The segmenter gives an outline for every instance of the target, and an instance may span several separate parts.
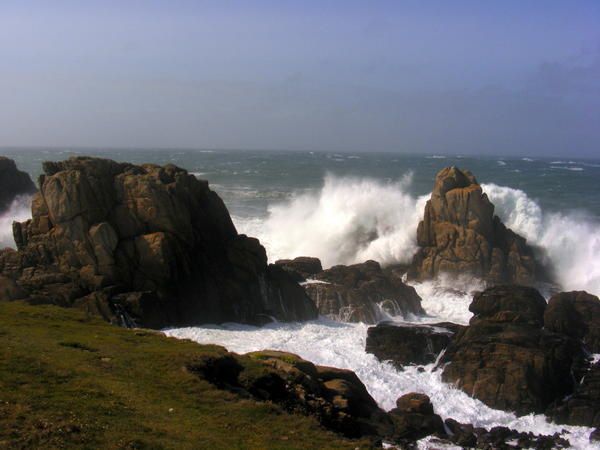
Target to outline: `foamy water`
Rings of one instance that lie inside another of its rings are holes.
[[[10,247],[11,248],[15,248],[15,243],[12,230],[12,225],[13,221],[17,221],[21,222],[31,218],[31,211],[30,207],[31,201],[31,196],[22,196],[16,198],[4,215],[0,216],[0,248]]]
[[[588,438],[592,428],[549,424],[543,415],[530,415],[517,418],[514,414],[492,409],[461,391],[441,381],[441,370],[433,371],[433,364],[425,366],[425,372],[419,372],[416,367],[408,367],[401,373],[390,364],[380,362],[373,356],[365,352],[367,324],[345,324],[321,319],[303,323],[272,323],[261,328],[237,324],[230,324],[165,330],[166,335],[187,339],[206,344],[219,344],[234,352],[243,353],[265,349],[272,349],[291,352],[317,364],[350,369],[356,373],[366,386],[369,392],[382,408],[389,410],[395,406],[395,400],[404,393],[419,392],[427,394],[431,399],[436,413],[445,418],[453,418],[461,422],[489,428],[500,425],[521,431],[531,431],[537,434],[553,434],[564,429],[570,433],[564,436],[569,439],[574,448],[600,448],[589,444]]]

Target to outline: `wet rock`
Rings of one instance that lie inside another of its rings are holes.
[[[310,257],[297,257],[292,260],[290,259],[284,259],[278,260],[274,263],[284,269],[293,277],[295,281],[301,282],[306,280],[323,271],[321,262],[318,258]]]
[[[440,361],[445,364],[442,380],[455,384],[464,391],[494,408],[514,411],[519,415],[543,411],[553,402],[573,392],[575,381],[573,374],[577,372],[584,359],[584,353],[580,342],[567,336],[543,329],[544,300],[535,289],[519,286],[497,286],[476,294],[470,308],[474,315],[469,325],[457,334]]]
[[[389,361],[398,368],[412,364],[416,365],[434,363],[441,351],[448,346],[454,333],[442,324],[420,325],[383,322],[374,327],[370,327],[367,332],[366,352],[373,354],[381,361]]]
[[[580,382],[576,384],[574,391],[571,395],[565,397],[557,400],[554,404],[549,407],[546,413],[555,422],[563,424],[576,425],[600,428],[600,362],[597,362],[584,371]]]
[[[575,291],[571,292],[563,292],[552,296],[548,303],[544,316],[544,325],[548,330],[565,334],[577,339],[581,339],[587,348],[592,353],[600,353],[600,300],[599,298],[584,291]]]
[[[390,416],[394,423],[394,433],[392,439],[397,442],[407,440],[412,442],[433,434],[440,436],[445,436],[444,424],[441,418],[434,413],[433,407],[428,396],[424,394],[414,393],[410,393],[402,396],[396,400],[397,407],[390,411]]]
[[[339,265],[323,271],[313,277],[321,282],[305,284],[305,290],[318,307],[320,314],[348,322],[356,322],[375,323],[382,318],[381,308],[391,315],[424,314],[421,304],[421,300],[414,288],[405,284],[399,274],[382,270],[381,266],[376,261],[368,261],[364,263],[347,266]]]
[[[437,174],[431,198],[426,205],[423,219],[419,224],[417,232],[418,251],[413,260],[408,274],[411,279],[421,280],[436,277],[439,273],[470,274],[493,283],[515,283],[531,285],[542,275],[542,270],[536,262],[532,250],[523,238],[504,226],[498,217],[494,215],[494,207],[473,175],[468,171],[448,166]]]
[[[0,156],[0,214],[7,210],[16,197],[23,195],[29,195],[36,192],[36,188],[29,175],[25,172],[18,170],[14,160]]]
[[[40,190],[32,200],[32,220],[13,226],[19,252],[3,252],[0,256],[0,271],[25,290],[32,301],[103,311],[103,316],[116,323],[131,322],[140,326],[155,327],[229,321],[259,324],[274,318],[282,321],[311,319],[317,317],[317,309],[302,288],[282,268],[267,264],[266,252],[258,240],[238,234],[222,201],[207,183],[175,166],[135,165],[94,158],[80,157],[61,162],[44,162],[44,173],[40,178]]]

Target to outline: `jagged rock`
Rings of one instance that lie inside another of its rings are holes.
[[[0,156],[0,213],[1,213],[8,209],[15,198],[20,195],[27,195],[32,194],[37,190],[29,175],[25,172],[18,170],[14,161],[6,157]]]
[[[444,381],[454,383],[464,391],[494,408],[514,411],[519,415],[534,412],[543,412],[552,402],[573,392],[575,381],[573,374],[578,372],[584,359],[584,353],[580,342],[567,336],[543,329],[544,299],[535,289],[521,286],[497,286],[476,294],[470,308],[474,315],[468,327],[458,332],[442,357],[441,363],[446,363],[442,377]]]
[[[138,325],[155,327],[228,321],[263,323],[273,317],[279,320],[300,320],[316,318],[317,310],[302,288],[280,267],[267,265],[266,253],[258,240],[238,234],[221,199],[202,181],[175,166],[135,165],[94,158],[80,157],[61,162],[47,162],[43,164],[44,173],[40,178],[40,190],[32,200],[32,220],[14,225],[14,233],[19,252],[5,252],[0,255],[0,270],[26,291],[32,301],[82,307],[91,311],[100,311],[112,321],[120,322],[124,316]]]
[[[355,322],[376,323],[381,317],[379,303],[386,312],[393,315],[424,314],[421,304],[421,300],[414,288],[405,284],[399,274],[383,270],[377,261],[368,261],[364,263],[347,266],[339,265],[323,271],[313,276],[318,282],[304,285],[306,291],[318,307],[320,314],[325,315],[348,322]]]
[[[370,327],[367,332],[366,347],[366,352],[373,354],[381,361],[389,361],[398,368],[411,364],[422,365],[434,362],[442,350],[448,346],[455,332],[446,327],[447,324],[418,325],[410,324],[399,324],[387,322],[383,322],[374,327]]]
[[[291,353],[267,350],[247,354],[242,358],[247,358],[256,364],[242,364],[230,354],[221,357],[202,360],[187,365],[188,370],[199,374],[219,387],[226,388],[243,395],[248,395],[263,401],[270,401],[282,406],[286,410],[315,416],[325,427],[353,438],[365,436],[379,437],[391,435],[393,426],[391,419],[376,403],[368,393],[364,385],[353,371],[315,365]]]
[[[401,441],[405,440],[412,441],[418,440],[433,434],[440,436],[445,436],[444,424],[440,416],[434,413],[433,407],[428,396],[424,394],[414,393],[410,393],[404,395],[397,399],[396,403],[397,407],[391,410],[389,414],[394,423],[394,430],[393,441]]]
[[[574,338],[582,340],[590,352],[595,353],[600,353],[600,300],[599,298],[584,291],[575,291],[571,292],[562,292],[551,297],[544,315],[544,324],[546,328],[552,331],[565,334]]]
[[[321,262],[318,258],[312,257],[297,257],[292,260],[290,259],[283,259],[275,261],[275,265],[281,266],[284,269],[289,272],[296,281],[301,282],[323,271]]]
[[[523,238],[504,226],[498,217],[494,215],[494,207],[472,174],[454,167],[443,168],[437,175],[431,197],[426,205],[423,219],[419,224],[417,232],[418,251],[414,257],[408,274],[410,278],[420,280],[432,278],[441,273],[462,274],[470,274],[488,281],[492,284],[503,283],[533,284],[542,271],[536,263],[533,252]]]
[[[597,362],[583,372],[581,381],[576,385],[573,393],[565,398],[560,399],[545,412],[557,423],[600,428],[600,362]]]

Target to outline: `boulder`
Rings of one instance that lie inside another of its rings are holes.
[[[582,340],[584,344],[591,353],[600,353],[600,300],[599,298],[584,291],[575,291],[571,292],[563,292],[552,296],[545,311],[544,318],[544,325],[548,330],[565,334],[574,338]]]
[[[565,335],[543,329],[544,299],[535,289],[521,286],[496,286],[476,294],[470,308],[474,315],[468,326],[458,332],[441,359],[444,366],[442,378],[445,382],[455,383],[459,388],[494,408],[514,411],[519,415],[543,411],[553,402],[573,392],[576,381],[573,374],[578,374],[585,356],[580,342]]]
[[[372,261],[348,266],[338,265],[312,276],[319,281],[303,285],[305,290],[318,307],[320,314],[339,320],[350,322],[356,322],[375,323],[384,317],[381,310],[391,315],[424,314],[421,304],[421,300],[414,288],[405,284],[398,273],[383,270],[378,262]]]
[[[237,233],[226,207],[208,183],[175,166],[135,165],[97,158],[77,157],[61,162],[47,162],[43,164],[44,174],[40,176],[40,190],[32,200],[32,220],[13,225],[18,252],[5,252],[0,255],[0,270],[25,290],[33,301],[104,311],[102,315],[117,323],[127,322],[148,327],[160,327],[231,321],[260,324],[273,318],[284,322],[317,318],[317,309],[301,288],[282,268],[268,264],[265,250],[258,240]]]
[[[321,262],[318,258],[312,257],[297,257],[292,260],[290,259],[282,259],[275,261],[275,265],[280,266],[288,272],[296,281],[301,282],[306,280],[323,271]]]
[[[412,364],[423,365],[435,362],[440,352],[448,346],[454,333],[443,324],[421,325],[387,322],[383,322],[367,329],[366,352],[375,355],[380,361],[389,361],[400,370],[403,366]]]
[[[437,174],[432,194],[426,205],[423,220],[419,223],[417,231],[417,241],[419,249],[415,255],[408,273],[409,278],[419,280],[432,278],[441,273],[460,274],[469,274],[487,281],[491,284],[512,283],[531,285],[542,275],[542,270],[536,262],[532,248],[528,246],[525,239],[504,226],[498,217],[494,215],[494,206],[483,192],[475,177],[468,171],[448,166]]]
[[[8,209],[17,196],[34,194],[36,187],[27,173],[19,170],[13,160],[0,155],[0,214]]]
[[[397,399],[396,403],[397,407],[393,409],[389,412],[394,424],[394,431],[393,440],[397,442],[405,440],[410,441],[415,441],[433,434],[440,436],[446,436],[444,424],[440,416],[434,413],[433,407],[428,396],[424,394],[416,393],[408,393]]]

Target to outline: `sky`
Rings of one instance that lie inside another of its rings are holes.
[[[433,153],[600,156],[600,0],[402,1],[321,1],[61,0],[1,0],[0,5],[0,146],[259,149]]]

